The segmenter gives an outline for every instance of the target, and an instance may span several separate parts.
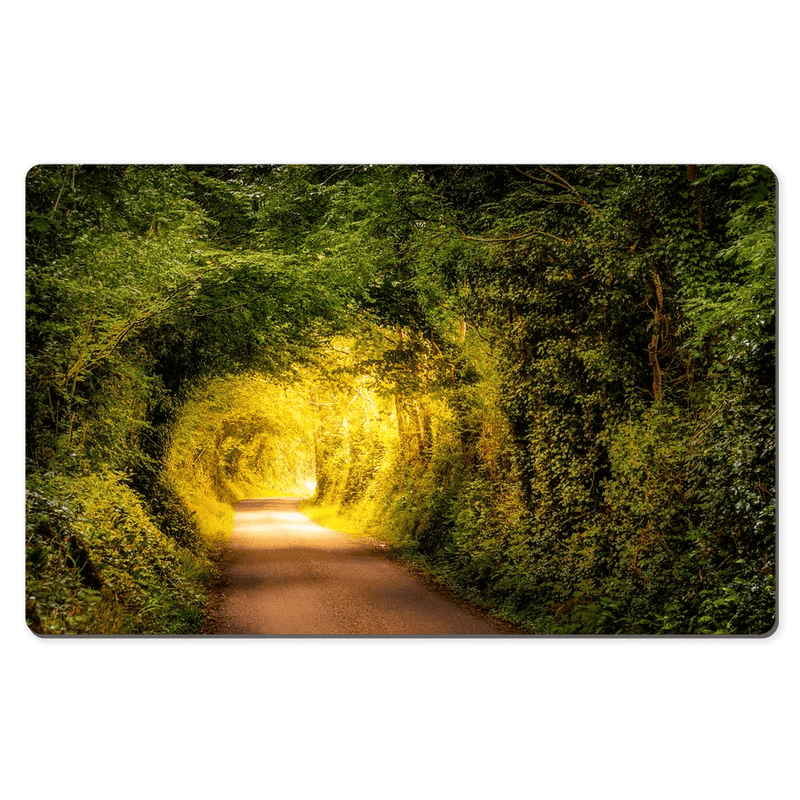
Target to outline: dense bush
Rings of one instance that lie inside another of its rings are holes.
[[[429,170],[429,176],[455,235],[429,237],[410,221],[394,235],[408,245],[389,270],[406,292],[392,312],[370,310],[392,344],[361,366],[395,394],[398,435],[381,464],[372,464],[373,485],[363,482],[364,440],[352,435],[326,454],[326,500],[343,500],[342,508],[418,555],[463,592],[487,602],[539,633],[711,633],[764,634],[775,624],[774,239],[774,178],[765,168],[610,168]]]
[[[202,596],[210,567],[202,534],[220,527],[188,503],[183,479],[168,472],[169,447],[187,401],[207,377],[256,367],[274,373],[303,358],[332,325],[327,293],[319,286],[325,277],[274,253],[255,258],[241,250],[243,239],[257,239],[253,201],[235,170],[195,170],[180,166],[51,166],[33,167],[27,178],[26,472],[30,491],[27,512],[29,625],[40,633],[184,633],[196,630],[203,613]],[[243,480],[240,456],[228,436],[212,451],[221,461],[215,466],[214,489],[225,493],[225,482]],[[260,472],[272,456],[263,453],[255,458]],[[214,513],[230,514],[230,505],[210,509]]]
[[[54,478],[33,482],[27,493],[27,617],[29,626],[37,633],[152,634],[181,634],[197,632],[203,618],[206,586],[214,574],[207,552],[201,547],[184,548],[160,531],[147,513],[140,498],[125,485],[120,474],[107,472],[74,479]]]

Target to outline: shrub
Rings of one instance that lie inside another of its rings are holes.
[[[44,634],[134,634],[195,633],[202,620],[208,582],[212,575],[210,562],[202,549],[189,550],[161,532],[147,513],[141,500],[115,472],[101,472],[78,478],[63,478],[38,481],[27,492],[27,621],[33,632]]]

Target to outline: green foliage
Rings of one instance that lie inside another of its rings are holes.
[[[119,475],[108,472],[72,480],[56,479],[37,481],[27,494],[27,616],[30,629],[43,634],[82,633],[111,634],[196,633],[203,617],[207,586],[213,574],[206,552],[179,547],[174,541],[160,532],[144,509],[141,499],[125,486]]]
[[[774,624],[774,186],[763,168],[515,167],[511,168],[429,168],[424,179],[439,199],[438,224],[405,225],[406,256],[377,271],[372,286],[401,287],[402,300],[382,289],[375,321],[391,344],[362,365],[395,395],[399,438],[371,474],[384,477],[384,487],[366,486],[360,506],[349,496],[343,507],[414,552],[466,592],[489,601],[538,632],[593,633],[765,633]],[[348,453],[326,461],[332,472],[343,477],[368,451],[361,439],[351,436]],[[329,478],[325,499],[344,498],[353,482]],[[486,435],[501,410],[501,436]]]
[[[313,414],[308,394],[301,386],[286,386],[257,374],[212,379],[194,392],[173,429],[165,464],[165,474],[194,516],[205,539],[212,541],[224,540],[230,532],[232,520],[232,503],[249,496],[265,494],[309,494],[314,485]]]
[[[138,596],[176,599],[166,565],[150,572],[131,555],[122,567],[109,553],[131,539],[154,566],[174,551],[203,560],[203,541],[225,537],[235,499],[268,490],[301,493],[316,479],[318,501],[425,562],[464,594],[487,603],[539,633],[765,633],[775,620],[775,178],[761,166],[290,166],[36,167],[28,175],[27,456],[33,503],[29,572],[35,591],[32,611],[53,630],[175,628],[168,612],[145,612]],[[97,493],[105,481],[127,514],[116,518]]]
[[[135,489],[153,523],[169,540],[198,553],[203,546],[182,493],[186,487],[165,474],[171,432],[193,390],[210,376],[257,368],[275,374],[303,361],[341,324],[338,304],[343,302],[334,274],[306,254],[276,253],[253,249],[263,237],[258,228],[257,198],[265,188],[252,183],[269,179],[269,170],[162,167],[41,166],[30,170],[27,183],[28,227],[26,373],[27,472],[32,483],[46,475],[69,481],[113,472]],[[137,630],[161,619],[166,630],[174,627],[166,616],[143,622],[134,603],[118,603],[122,629]],[[239,454],[223,443],[216,451],[225,462],[220,472],[238,481]],[[77,572],[66,570],[61,578],[73,593],[83,591]],[[93,623],[81,612],[70,631]],[[223,504],[217,510],[229,520],[231,509]],[[55,485],[47,478],[47,492]]]

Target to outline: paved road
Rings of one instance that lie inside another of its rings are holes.
[[[431,588],[402,565],[395,563],[375,544],[320,527],[298,511],[297,499],[259,499],[240,502],[235,509],[233,533],[225,560],[222,596],[210,631],[220,634],[324,635],[341,634],[480,635],[508,633],[505,629]]]

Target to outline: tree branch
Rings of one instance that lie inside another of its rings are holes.
[[[512,165],[513,169],[520,174],[529,180],[535,183],[548,186],[555,188],[565,188],[562,184],[547,180],[542,178],[538,178],[524,171],[515,165]]]
[[[48,221],[52,222],[53,220],[62,196],[63,191],[66,185],[68,173],[65,171],[64,177],[57,197],[54,205],[48,218]]]
[[[489,244],[502,243],[507,243],[535,237],[545,237],[550,238],[565,244],[570,244],[571,240],[564,239],[553,234],[539,230],[535,230],[525,233],[512,235],[504,237],[495,237],[491,238],[471,236],[467,234],[457,225],[453,223],[460,236],[466,240]]]
[[[193,316],[195,319],[199,319],[234,310],[245,307],[254,301],[264,296],[262,292],[261,294],[254,295],[242,302],[211,310],[204,313],[194,313]]]

